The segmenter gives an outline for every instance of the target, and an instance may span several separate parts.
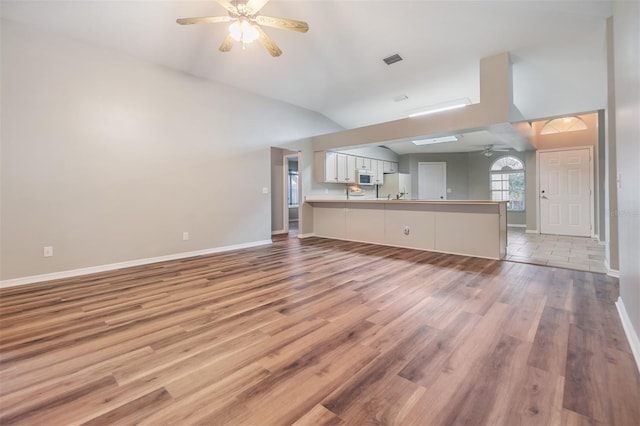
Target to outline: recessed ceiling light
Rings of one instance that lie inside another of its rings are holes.
[[[418,146],[423,145],[436,144],[441,143],[454,142],[459,140],[457,136],[453,135],[449,136],[446,136],[434,138],[420,140],[416,140],[412,141],[412,143]]]

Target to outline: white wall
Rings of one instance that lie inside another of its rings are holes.
[[[336,130],[340,127],[321,115],[224,86],[215,84],[126,56],[2,20],[1,239],[1,264],[0,279],[4,280],[219,247],[269,240],[271,234],[270,195],[262,193],[262,187],[270,187],[270,146]],[[54,257],[43,258],[43,246],[54,246]],[[181,241],[184,230],[190,233],[189,241]]]
[[[640,2],[614,2],[614,17],[615,99],[615,121],[616,125],[615,140],[617,160],[617,172],[621,179],[617,194],[618,205],[617,210],[610,213],[618,216],[619,236],[619,255],[620,295],[635,333],[637,346],[640,333],[640,254],[640,170],[640,123],[638,119],[640,115],[640,77]],[[640,353],[636,353],[636,360],[640,366]]]

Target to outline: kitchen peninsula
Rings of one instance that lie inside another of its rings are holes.
[[[409,200],[383,200],[379,199],[337,200],[308,199],[304,201],[313,207],[313,236],[410,248],[493,259],[502,259],[506,256],[507,236],[506,202],[480,201],[431,201]]]

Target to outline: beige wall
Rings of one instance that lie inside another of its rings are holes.
[[[640,2],[614,2],[614,24],[615,92],[615,108],[616,124],[615,143],[617,155],[617,172],[620,177],[620,185],[617,191],[617,210],[610,212],[618,217],[619,231],[619,252],[620,296],[635,334],[637,345],[640,332],[640,261],[640,187],[640,120],[640,65]],[[636,355],[636,360],[640,366],[640,351]],[[636,345],[635,350],[640,350]]]
[[[271,200],[262,190],[271,187],[270,146],[340,128],[321,115],[225,86],[205,81],[108,50],[101,49],[2,20],[1,203],[1,280],[12,279],[209,249],[268,241],[271,234]],[[54,246],[54,257],[43,258],[43,246]],[[191,235],[188,241],[181,240],[185,231]]]
[[[468,158],[467,153],[444,153],[440,154],[412,154],[402,157],[408,157],[408,172],[411,176],[411,187],[414,188],[411,198],[418,199],[419,162],[442,162],[446,163],[446,185],[447,189],[452,191],[447,193],[447,200],[469,200],[468,181]],[[480,199],[487,199],[486,196]]]

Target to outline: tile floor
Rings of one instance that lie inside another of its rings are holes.
[[[558,267],[602,273],[608,272],[604,266],[605,246],[592,238],[536,234],[526,234],[524,228],[508,227],[508,244],[506,260]]]

